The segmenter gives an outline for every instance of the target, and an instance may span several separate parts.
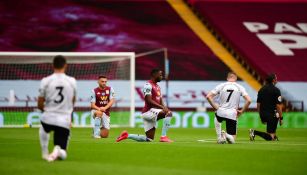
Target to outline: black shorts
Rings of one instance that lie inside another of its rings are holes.
[[[267,127],[267,133],[276,133],[278,122],[278,118],[274,116],[276,115],[273,113],[260,113],[260,117],[262,122],[265,123],[266,123]]]
[[[54,131],[54,145],[59,145],[61,148],[62,149],[66,150],[67,149],[67,145],[70,133],[70,130],[66,128],[60,127],[59,126],[51,125],[41,122],[43,128],[45,132],[50,133],[48,132]]]
[[[223,123],[221,122],[226,121],[226,132],[231,135],[236,135],[237,131],[237,121],[235,120],[230,119],[217,116],[217,114],[215,114],[216,118],[219,121],[217,122]]]

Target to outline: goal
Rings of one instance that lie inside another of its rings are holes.
[[[66,57],[68,65],[67,74],[76,78],[77,82],[77,98],[72,119],[73,126],[78,127],[88,127],[94,124],[90,116],[90,100],[91,90],[98,86],[97,80],[99,75],[105,75],[108,79],[108,85],[114,88],[116,96],[116,101],[111,110],[111,127],[134,127],[135,107],[135,52],[0,52],[0,127],[12,127],[35,126],[39,125],[39,118],[41,114],[37,109],[37,100],[39,84],[41,79],[53,73],[52,65],[53,57],[57,55],[62,55]]]

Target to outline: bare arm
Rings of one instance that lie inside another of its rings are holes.
[[[163,109],[166,114],[172,115],[172,113],[165,104],[162,98],[161,97],[160,103],[164,108]]]
[[[245,103],[242,109],[240,110],[238,110],[238,116],[242,114],[242,113],[246,111],[251,103],[251,100],[249,96],[247,95],[246,94],[243,98],[245,99]]]
[[[162,102],[162,104],[158,104],[158,103],[153,100],[151,95],[146,95],[145,98],[145,102],[156,108],[162,109],[167,111],[164,112],[168,112],[168,110],[164,105],[162,100],[161,99],[160,103]]]
[[[160,99],[160,103],[162,106],[166,106],[163,100],[163,98]]]
[[[73,105],[74,105],[76,101],[76,97],[74,95],[72,101]]]
[[[282,120],[283,122],[282,111],[282,104],[277,104],[276,107],[278,115],[279,113],[279,117],[280,127],[283,123]]]
[[[104,107],[103,106],[104,110],[106,110],[112,107],[112,106],[115,102],[115,99],[114,98],[110,100],[108,104]]]
[[[217,110],[219,107],[219,105],[215,103],[213,99],[215,95],[216,94],[214,94],[211,92],[209,92],[206,97],[210,105],[212,106],[214,110]]]
[[[41,109],[39,110],[44,111],[44,107],[45,99],[44,97],[38,97],[37,105],[38,109]]]
[[[91,109],[97,110],[100,111],[100,108],[96,106],[94,102],[91,102]]]

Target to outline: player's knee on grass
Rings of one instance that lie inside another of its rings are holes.
[[[236,139],[236,135],[229,135],[231,136],[227,139],[228,143],[233,144],[234,144]]]
[[[100,136],[103,138],[108,138],[109,134],[109,130],[105,128],[101,128]]]
[[[61,160],[65,160],[67,158],[67,154],[66,150],[60,149],[59,152],[59,159]]]
[[[152,140],[154,140],[155,132],[155,128],[153,128],[147,131],[146,132],[146,137]]]
[[[277,138],[275,133],[268,133],[271,137],[272,138],[271,141],[275,141],[276,139]]]

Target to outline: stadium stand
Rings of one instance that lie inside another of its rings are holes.
[[[307,5],[307,0],[270,0],[266,1],[262,0],[219,0],[215,1],[211,0],[190,0],[186,1],[204,23],[221,43],[238,59],[245,68],[261,82],[268,73],[275,72],[278,76],[279,83],[278,85],[287,100],[292,101],[292,103],[286,102],[286,105],[298,109],[306,110],[306,101],[307,79],[307,75],[305,69],[307,65],[307,26],[307,17],[306,13]]]
[[[217,57],[189,28],[169,5],[166,1],[133,1],[117,3],[113,1],[88,1],[84,0],[74,1],[58,1],[48,0],[43,3],[38,3],[41,1],[27,1],[23,0],[19,1],[11,0],[13,1],[0,1],[1,8],[0,25],[5,25],[1,32],[0,47],[1,51],[68,51],[72,52],[81,51],[91,52],[102,51],[106,52],[111,51],[133,51],[139,53],[161,48],[168,48],[169,58],[172,63],[170,68],[171,72],[170,79],[175,80],[224,80],[225,75],[230,69],[222,62]],[[137,59],[136,74],[136,78],[140,80],[148,78],[149,68],[154,67],[163,67],[163,53],[159,54],[147,56]]]
[[[262,78],[270,72],[276,72],[280,81],[307,81],[307,75],[305,69],[307,66],[307,54],[306,50],[307,46],[307,36],[306,25],[307,17],[306,13],[307,5],[306,1],[301,0],[299,1],[281,1],[271,0],[267,1],[257,0],[252,1],[236,0],[221,0],[217,1],[209,0],[190,0],[188,2],[195,10],[215,31],[233,50],[243,58],[246,63],[259,74]],[[255,22],[260,23],[265,27],[254,32],[247,28],[248,23],[252,27],[257,27]],[[302,40],[301,43],[297,43],[297,37]],[[271,43],[273,39],[281,41]],[[288,53],[282,52],[288,49]],[[276,45],[274,49],[274,44]]]
[[[0,51],[53,51],[86,52],[133,51],[140,53],[162,48],[168,48],[168,56],[171,62],[171,73],[169,79],[174,80],[186,80],[193,81],[197,80],[218,81],[224,80],[226,72],[237,69],[220,60],[221,56],[219,56],[204,42],[200,38],[170,5],[170,1],[142,1],[138,0],[114,2],[110,0],[101,1],[97,0],[89,1],[85,0],[71,1],[48,0],[43,3],[37,0],[32,1],[20,0],[0,1],[0,36]],[[217,39],[224,41],[225,47],[254,75],[259,75],[258,80],[262,79],[268,72],[277,72],[279,80],[293,82],[307,82],[307,77],[304,71],[307,61],[301,61],[307,58],[306,49],[302,48],[298,49],[293,48],[289,49],[295,56],[278,56],[258,38],[259,34],[281,34],[273,31],[276,22],[282,22],[294,27],[301,32],[294,33],[288,31],[283,34],[299,35],[301,37],[306,37],[306,26],[296,24],[306,22],[306,15],[298,15],[305,14],[306,4],[303,0],[294,0],[295,3],[285,0],[281,3],[275,3],[276,0],[269,0],[269,2],[262,0],[253,0],[248,3],[242,0],[206,0],[202,1],[194,0],[188,0],[187,2],[217,35]],[[136,80],[146,80],[151,67],[164,67],[163,53],[153,54],[136,59]],[[35,77],[21,68],[15,67],[8,72],[1,72],[0,77],[6,77],[5,73],[10,73],[12,77],[25,76],[40,80],[41,76]],[[257,21],[269,26],[268,30],[262,30],[257,33],[253,32],[242,23]],[[81,71],[76,77],[80,79],[95,79],[96,75],[83,75]],[[290,94],[292,100],[301,100],[302,94]],[[291,15],[281,12],[291,5]],[[289,26],[283,25],[280,30],[289,30]],[[300,87],[304,92],[307,86],[303,83]],[[43,76],[50,70],[41,71]],[[1,69],[7,67],[0,64]],[[88,69],[95,69],[91,65]],[[278,15],[272,15],[275,11]],[[173,2],[182,2],[178,0]],[[244,79],[247,83],[252,84]]]

